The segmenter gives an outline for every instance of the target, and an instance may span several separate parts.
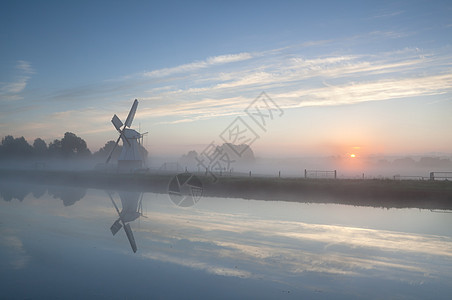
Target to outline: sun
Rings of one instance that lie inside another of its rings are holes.
[[[357,156],[354,154],[350,154],[350,158],[355,158]]]

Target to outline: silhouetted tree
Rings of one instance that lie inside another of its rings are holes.
[[[33,151],[36,156],[41,157],[45,156],[47,154],[48,150],[46,142],[40,138],[36,138],[33,143]]]
[[[216,146],[216,148],[212,150],[208,150],[212,153],[204,153],[198,154],[196,151],[192,150],[182,156],[179,160],[183,167],[187,167],[193,169],[210,167],[211,168],[220,168],[224,171],[230,170],[234,168],[234,164],[237,164],[237,166],[253,163],[255,160],[254,152],[252,151],[251,147],[245,144],[236,145],[229,143],[225,143],[220,146]],[[210,156],[213,160],[203,165],[198,162],[204,160],[204,156]]]
[[[61,140],[55,139],[54,141],[50,143],[48,148],[48,152],[51,157],[58,157],[62,155],[62,151]]]
[[[411,167],[416,165],[416,163],[414,159],[410,157],[407,157],[403,158],[396,159],[393,161],[393,165],[401,167]]]
[[[25,157],[30,156],[32,152],[32,148],[28,143],[23,136],[19,138],[14,138],[13,136],[9,135],[2,139],[1,149],[0,147],[0,153],[2,157]]]
[[[13,157],[18,158],[22,158],[35,156],[37,158],[41,157],[58,158],[70,158],[89,157],[91,153],[87,146],[86,142],[75,134],[70,132],[66,132],[61,140],[60,139],[56,139],[50,142],[48,146],[44,140],[40,138],[35,139],[32,146],[26,141],[24,137],[16,138],[10,135],[4,137],[0,145],[0,159]],[[105,145],[94,154],[93,156],[105,158],[109,155],[115,145],[115,141],[108,141]],[[118,145],[114,151],[112,159],[117,159],[122,151],[122,146]],[[147,158],[148,152],[141,144],[139,148],[145,160]]]
[[[85,156],[85,157],[92,153],[90,151],[87,147],[87,145],[85,141],[73,133],[69,132],[66,132],[62,140],[61,141],[61,149],[63,156],[68,157],[72,157],[76,156],[78,157]]]
[[[106,159],[113,149],[114,145],[115,145],[115,141],[111,140],[112,141],[109,141],[101,148],[96,152],[95,151],[94,156]],[[122,150],[122,146],[118,145],[112,155],[112,159],[115,160],[118,158]]]
[[[419,162],[419,165],[423,167],[438,168],[444,167],[448,167],[452,166],[452,164],[450,160],[445,158],[442,159],[438,157],[422,157]]]
[[[51,157],[63,157],[67,158],[82,157],[88,157],[91,153],[87,146],[86,142],[84,140],[73,133],[67,131],[64,136],[61,140],[56,139],[50,143],[48,148],[48,152]]]
[[[250,146],[246,144],[234,145],[236,144],[226,143],[225,143],[221,146],[217,147],[217,152],[223,154],[227,154],[229,159],[231,159],[238,163],[251,163],[255,161],[255,158],[254,153]]]

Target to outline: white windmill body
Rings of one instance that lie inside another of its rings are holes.
[[[118,168],[122,170],[128,170],[140,168],[143,166],[143,160],[138,141],[141,138],[141,134],[136,131],[132,129],[125,128],[121,137],[123,142],[123,146],[122,151],[118,159]]]
[[[139,132],[130,128],[132,122],[137,109],[138,101],[135,99],[131,109],[124,125],[115,113],[111,121],[117,130],[120,134],[113,149],[108,157],[107,164],[111,158],[111,156],[119,142],[120,138],[123,143],[122,151],[118,159],[118,169],[122,171],[131,171],[143,167],[144,161],[142,153],[140,149],[139,141],[142,136]]]

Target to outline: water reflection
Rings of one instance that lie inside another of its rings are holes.
[[[15,181],[2,181],[0,184],[0,197],[5,201],[9,202],[15,199],[22,201],[30,194],[32,194],[34,198],[38,199],[45,195],[46,192],[54,198],[62,200],[65,206],[69,206],[73,205],[78,201],[85,197],[87,189],[82,187],[60,186],[48,186]]]
[[[85,197],[87,192],[86,188],[67,186],[47,186],[14,181],[9,182],[8,181],[0,183],[0,198],[7,202],[17,199],[21,202],[30,194],[36,199],[43,197],[46,193],[55,199],[62,200],[64,206],[71,206]],[[134,221],[141,216],[143,192],[119,191],[118,193],[121,204],[121,212],[119,209],[113,197],[115,192],[109,191],[105,191],[110,199],[117,213],[118,218],[109,229],[114,236],[122,227],[125,232],[134,253],[138,250],[131,227],[130,222]]]
[[[135,220],[142,215],[142,201],[143,193],[138,192],[124,191],[120,191],[119,196],[121,200],[122,208],[120,212],[113,198],[111,192],[107,192],[108,195],[119,217],[113,224],[110,229],[114,236],[122,227],[125,232],[134,253],[137,251],[137,247],[133,233],[129,223]]]
[[[45,193],[46,189],[40,186],[36,186],[12,181],[11,182],[7,181],[0,181],[0,197],[5,201],[9,202],[15,199],[20,200],[18,201],[23,201],[26,196],[33,191],[33,195],[39,196],[35,198],[38,198]],[[39,189],[34,191],[37,187]],[[44,193],[41,191],[44,190]]]
[[[47,189],[48,194],[52,196],[56,199],[61,199],[63,202],[64,206],[69,206],[73,205],[78,201],[82,199],[86,194],[86,190],[85,188],[75,187],[71,187],[63,186],[65,187],[55,186],[49,186]]]
[[[30,283],[38,277],[46,282],[54,282],[57,277],[96,290],[102,289],[108,291],[100,298],[149,298],[149,289],[142,288],[152,283],[152,296],[159,298],[310,298],[447,298],[452,290],[452,214],[440,214],[418,209],[388,210],[340,205],[310,204],[217,198],[204,198],[194,207],[186,209],[175,206],[166,195],[128,191],[110,192],[59,187],[17,186],[0,184],[0,194],[5,201],[0,201],[0,270],[8,293],[16,293],[17,298],[45,298],[46,294],[35,284],[29,293],[13,286],[25,273]],[[143,205],[145,210],[150,218],[140,218],[143,214]],[[134,254],[130,250],[122,231],[126,236]],[[73,285],[61,284],[68,290]],[[118,269],[125,275],[118,278]],[[73,295],[78,295],[74,287]]]

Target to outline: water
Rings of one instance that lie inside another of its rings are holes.
[[[3,182],[1,187],[0,214],[0,268],[2,297],[9,299],[104,298],[112,299],[161,298],[232,298],[281,299],[369,298],[448,299],[452,291],[452,214],[415,209],[382,209],[329,204],[309,204],[275,201],[262,201],[220,198],[203,198],[192,208],[175,207],[167,195],[135,192],[117,192],[69,187],[28,186]],[[124,229],[129,225],[133,236],[130,243]],[[138,249],[134,254],[132,244]]]

